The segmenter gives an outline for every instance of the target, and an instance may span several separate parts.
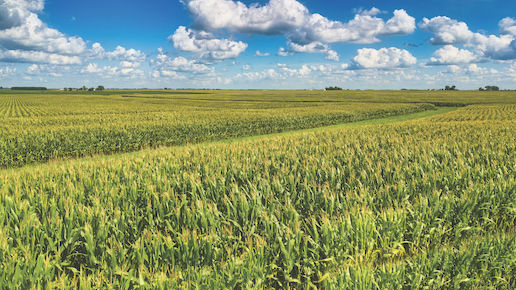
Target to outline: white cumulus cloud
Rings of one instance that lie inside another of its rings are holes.
[[[295,78],[299,78],[303,79],[309,76],[313,71],[317,71],[319,67],[310,67],[309,65],[303,64],[299,69],[291,68],[285,64],[280,63],[276,64],[277,68],[275,69],[272,68],[261,71],[253,72],[246,72],[235,75],[235,79],[240,80],[256,81],[267,80],[285,80]]]
[[[292,52],[289,52],[289,51],[282,47],[281,46],[278,50],[277,55],[280,56],[288,56],[292,54]]]
[[[108,77],[113,78],[118,77],[135,78],[140,77],[144,75],[144,71],[134,68],[120,68],[116,66],[106,66],[100,67],[95,63],[90,63],[82,68],[80,73],[96,74],[102,77]]]
[[[422,23],[419,26],[423,29],[432,33],[433,36],[430,40],[432,44],[440,45],[465,43],[469,41],[475,34],[469,30],[469,28],[465,22],[460,22],[445,16],[438,16],[430,19],[424,18]]]
[[[140,75],[140,71],[135,69],[140,67],[143,62],[147,59],[147,55],[143,52],[132,48],[128,49],[119,45],[112,51],[106,51],[100,43],[94,43],[87,53],[87,59],[91,60],[96,59],[101,59],[114,61],[120,61],[119,66],[121,69],[121,73],[128,72],[128,69],[134,69]]]
[[[11,50],[0,50],[0,60],[8,62],[17,62],[40,63],[45,63],[59,65],[73,65],[82,63],[80,56],[73,56],[57,54],[40,51]]]
[[[377,69],[398,68],[407,67],[416,64],[417,60],[411,53],[406,50],[393,47],[388,48],[382,48],[377,50],[370,48],[364,48],[357,50],[357,55],[353,59],[353,67],[357,68],[370,69]]]
[[[0,0],[0,30],[8,29],[14,27],[22,25],[30,14],[33,11],[37,12],[42,10],[44,5],[44,0]]]
[[[448,65],[448,72],[454,74],[455,74],[461,71],[461,70],[460,66],[456,65]]]
[[[338,61],[336,62],[340,61],[340,57],[338,53],[336,51],[332,50],[328,50],[327,53],[326,59],[336,61]]]
[[[79,57],[86,49],[86,43],[82,38],[74,36],[70,37],[65,35],[59,31],[48,27],[47,24],[41,21],[36,13],[41,12],[44,5],[44,1],[39,0],[0,0],[0,59],[4,61],[13,62],[36,62],[58,64],[62,63],[66,64],[82,62]]]
[[[469,64],[467,68],[466,69],[467,72],[470,73],[476,74],[480,73],[484,73],[488,71],[486,68],[479,67],[477,64]]]
[[[81,73],[100,73],[107,69],[105,68],[107,67],[101,68],[100,67],[99,69],[98,64],[94,63],[90,63],[87,65],[82,69],[81,68]]]
[[[211,73],[215,71],[213,68],[201,63],[197,63],[197,62],[193,60],[189,60],[184,57],[179,56],[179,57],[172,58],[164,53],[162,49],[158,49],[158,54],[155,59],[151,59],[151,64],[158,70],[174,71],[201,74]]]
[[[475,38],[467,45],[475,49],[479,55],[489,58],[498,60],[516,59],[516,38],[512,35],[506,34],[499,36],[491,35],[487,36],[482,34],[475,34]]]
[[[183,2],[193,17],[195,22],[194,26],[206,31],[218,29],[227,29],[233,32],[238,32],[255,34],[276,35],[282,34],[291,30],[295,27],[299,27],[306,23],[306,19],[309,14],[308,9],[296,0],[272,0],[267,4],[262,6],[254,5],[249,7],[239,1],[223,0],[184,0]]]
[[[492,35],[487,35],[471,31],[465,22],[458,21],[445,16],[438,16],[430,19],[424,18],[422,23],[419,24],[421,28],[433,34],[433,36],[430,40],[432,44],[439,45],[453,45],[462,44],[467,47],[472,49],[478,56],[488,59],[503,60],[516,59],[516,20],[508,17],[503,19],[499,22],[500,32],[500,36]]]
[[[511,17],[507,17],[505,18],[504,18],[499,22],[500,32],[502,34],[516,35],[516,19],[510,18]]]
[[[270,56],[270,53],[265,53],[267,52],[263,53],[265,52],[260,52],[258,49],[256,52],[256,56],[261,56],[265,57],[266,56]]]
[[[297,27],[285,35],[293,42],[302,43],[306,43],[318,41],[329,43],[347,42],[354,43],[373,43],[381,41],[377,37],[398,34],[407,34],[412,33],[415,29],[415,19],[407,14],[406,10],[394,10],[394,16],[386,22],[381,18],[367,14],[356,14],[352,20],[344,23],[343,22],[330,20],[319,14],[313,14],[308,17],[306,22],[303,26]]]
[[[152,74],[152,75],[154,78],[158,78],[163,77],[178,80],[183,80],[187,78],[183,75],[175,71],[172,71],[164,69],[160,69],[158,70],[154,70]]]
[[[70,67],[66,66],[59,65],[41,64],[32,64],[26,68],[25,73],[26,75],[37,76],[44,75],[54,77],[62,77],[64,72],[70,71]]]
[[[100,43],[97,42],[92,45],[92,46],[89,50],[89,57],[97,59],[104,58],[105,56],[105,50]]]
[[[375,16],[380,11],[375,8],[368,11],[362,11],[348,22],[333,21],[317,13],[311,14],[305,6],[296,0],[271,0],[265,5],[254,5],[248,6],[239,1],[223,0],[184,0],[183,2],[194,19],[194,26],[206,31],[211,31],[219,29],[225,29],[233,32],[269,35],[285,35],[290,40],[299,44],[305,44],[318,41],[327,43],[346,42],[372,43],[379,41],[377,37],[387,35],[412,33],[415,28],[415,19],[407,14],[405,10],[394,10],[394,16],[386,21]]]
[[[448,68],[447,72],[453,74],[463,77],[467,75],[472,76],[488,75],[493,76],[498,74],[499,72],[495,69],[490,69],[482,67],[474,63],[473,63],[462,67],[458,65],[449,65]]]
[[[5,49],[10,49],[34,50],[70,55],[78,55],[85,51],[86,45],[82,38],[78,37],[68,37],[57,30],[47,27],[47,25],[40,20],[36,14],[31,13],[27,18],[24,24],[0,31],[0,43]]]
[[[433,56],[428,63],[430,65],[446,65],[467,64],[476,61],[477,57],[470,51],[465,49],[460,49],[452,45],[447,45],[434,52]]]
[[[99,59],[118,60],[127,64],[129,62],[135,64],[139,64],[146,60],[146,55],[144,52],[132,48],[128,49],[119,45],[112,51],[105,51],[105,50],[100,43],[94,43],[88,52],[88,57],[92,59]]]
[[[298,70],[300,76],[307,76],[311,73],[311,69],[305,64]]]
[[[142,62],[146,59],[146,55],[142,51],[131,48],[132,49],[127,49],[121,46],[117,46],[114,51],[108,52],[105,53],[105,56],[109,59],[115,59],[123,61],[136,62]]]
[[[39,66],[37,64],[33,64],[28,67],[27,66],[26,73],[29,74],[38,74],[40,71]]]
[[[0,77],[4,78],[10,76],[14,75],[16,72],[16,68],[5,66],[7,67],[0,68]]]
[[[291,52],[297,53],[301,52],[308,53],[323,53],[327,54],[326,58],[330,60],[339,61],[340,59],[338,53],[335,51],[330,49],[329,45],[326,44],[321,42],[315,42],[309,43],[305,45],[301,45],[293,42],[289,42],[288,44]]]
[[[175,48],[182,51],[199,53],[201,57],[214,60],[220,60],[232,58],[236,58],[240,54],[245,51],[248,45],[246,43],[239,41],[234,41],[227,39],[218,39],[210,33],[202,31],[198,31],[187,28],[181,25],[169,39],[173,44]]]

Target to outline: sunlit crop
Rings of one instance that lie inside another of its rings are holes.
[[[136,153],[62,162],[4,171],[0,175],[0,284],[6,288],[55,287],[116,287],[283,288],[389,289],[394,288],[495,288],[514,289],[516,285],[516,129],[514,105],[482,105],[461,108],[442,115],[400,123],[343,127],[226,143],[202,144],[142,151]]]
[[[263,134],[349,122],[434,109],[434,105],[425,103],[348,102],[337,97],[325,97],[323,92],[317,92],[323,98],[305,97],[282,99],[282,92],[275,92],[271,95],[255,99],[234,95],[230,92],[191,92],[183,94],[150,91],[145,94],[141,93],[106,95],[75,95],[55,92],[41,95],[31,94],[0,94],[0,168],[15,167],[57,159],[134,151],[144,148],[155,148],[160,146],[181,145],[237,137]]]

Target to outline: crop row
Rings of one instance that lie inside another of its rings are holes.
[[[480,121],[491,120],[510,121],[516,119],[516,104],[507,104],[503,105],[478,105],[468,106],[457,111],[453,111],[446,114],[436,116],[432,117],[432,121],[444,122],[455,121]]]
[[[237,137],[278,132],[295,129],[301,129],[396,115],[400,115],[434,109],[434,105],[424,104],[372,104],[354,103],[350,104],[301,106],[264,109],[233,108],[229,109],[215,108],[193,108],[188,105],[175,107],[169,104],[159,111],[155,104],[146,109],[142,103],[143,110],[139,111],[137,102],[114,113],[108,113],[109,110],[115,110],[117,102],[105,106],[105,112],[100,114],[93,111],[77,114],[47,115],[22,118],[5,118],[0,125],[0,167],[14,167],[32,163],[43,162],[59,158],[88,156],[96,154],[105,154],[134,151],[143,148],[151,148],[162,146],[188,144]],[[125,111],[129,109],[136,111]]]
[[[53,287],[134,287],[139,285],[151,287],[262,288],[284,287],[361,288],[499,288],[514,289],[516,285],[516,189],[516,128],[513,121],[453,122],[414,121],[409,123],[326,130],[224,144],[201,145],[145,151],[133,155],[67,162],[11,171],[0,177],[0,269],[0,285],[10,288]]]
[[[24,102],[21,98],[17,97],[2,97],[0,100],[0,117],[26,117],[37,116],[42,113],[41,109],[35,106],[32,106]]]
[[[33,99],[35,97],[43,99],[54,98],[83,100],[89,98],[106,100],[120,97],[148,99],[148,101],[163,100],[188,100],[195,101],[201,99],[206,102],[217,101],[238,101],[275,103],[296,102],[311,102],[315,100],[328,102],[369,102],[402,103],[416,102],[423,103],[431,103],[437,106],[461,106],[475,104],[510,104],[516,102],[516,91],[437,91],[407,90],[397,91],[393,90],[383,91],[376,90],[372,91],[365,90],[351,91],[346,90],[342,91],[294,90],[290,91],[284,90],[275,91],[269,90],[247,90],[237,91],[231,90],[227,91],[219,90],[107,90],[100,92],[65,92],[53,90],[45,91],[15,91],[17,96]],[[13,95],[14,91],[6,90],[0,90],[0,97]]]

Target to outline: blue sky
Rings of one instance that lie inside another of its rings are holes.
[[[317,89],[332,85],[353,89],[397,89],[404,88],[427,89],[454,85],[462,89],[475,89],[489,84],[516,90],[516,1],[482,0],[412,1],[352,1],[280,0],[258,1],[206,0],[131,0],[88,0],[0,0],[0,87],[33,85],[57,88],[103,85],[110,88],[148,88]]]

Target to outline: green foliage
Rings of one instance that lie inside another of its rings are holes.
[[[516,130],[514,105],[479,105],[459,109],[440,116],[400,123],[329,129],[230,143],[204,144],[144,151],[132,154],[62,162],[5,171],[0,176],[0,288],[328,288],[332,289],[451,288],[479,289],[488,288],[514,289],[516,285],[516,201],[515,188]]]
[[[155,148],[160,146],[181,145],[238,137],[272,133],[296,129],[302,129],[404,114],[434,109],[433,105],[424,103],[414,104],[404,104],[348,102],[332,97],[321,100],[311,97],[298,100],[294,98],[284,100],[278,95],[256,100],[240,96],[208,94],[160,95],[150,95],[134,93],[131,95],[102,95],[100,91],[92,94],[80,95],[61,94],[37,95],[33,94],[0,96],[0,167],[14,167],[62,158],[77,157],[135,151],[144,148]]]
[[[499,87],[497,86],[485,86],[485,90],[488,91],[499,91]]]
[[[446,114],[441,115],[437,115],[431,118],[432,121],[442,122],[459,121],[485,121],[489,120],[508,121],[516,121],[516,104],[506,104],[504,105],[473,105],[465,107],[459,110],[453,111]]]
[[[47,90],[47,88],[45,87],[11,87],[11,90],[24,90],[28,91],[41,90]]]
[[[15,95],[11,90],[0,91],[0,168],[19,167],[27,164],[46,162],[50,160],[135,151],[144,148],[187,144],[231,138],[288,131],[405,114],[433,109],[437,106],[464,106],[470,104],[499,103],[512,104],[516,103],[516,92],[410,91],[220,91],[151,90],[131,91],[102,90],[93,92],[74,90],[70,91],[17,91]]]

